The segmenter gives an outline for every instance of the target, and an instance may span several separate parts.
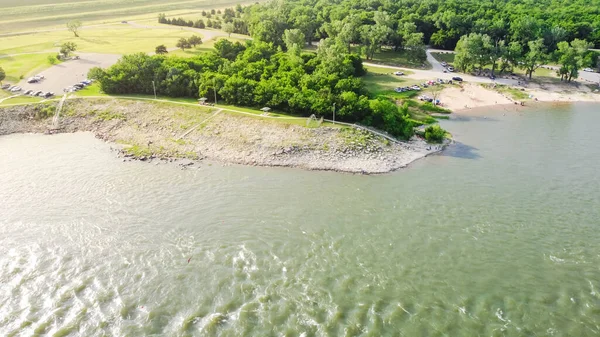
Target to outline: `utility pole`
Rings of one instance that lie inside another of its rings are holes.
[[[216,78],[213,78],[214,93],[215,99],[215,104],[217,104],[217,99]]]
[[[155,84],[154,79],[152,82],[153,86],[154,94],[155,99],[157,99]]]
[[[335,124],[335,109],[336,103],[333,103],[333,124]]]

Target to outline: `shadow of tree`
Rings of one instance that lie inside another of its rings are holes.
[[[445,150],[440,153],[439,155],[465,159],[470,159],[474,160],[482,158],[478,153],[478,149],[472,146],[459,142],[455,142]]]

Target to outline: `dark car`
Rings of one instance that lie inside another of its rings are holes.
[[[6,90],[10,88],[12,86],[9,84],[3,84],[1,88]]]
[[[460,82],[464,80],[460,77],[454,76],[456,77],[452,77],[452,80]]]
[[[55,95],[54,94],[53,92],[48,92],[47,93],[46,92],[44,96],[45,98],[49,98]]]

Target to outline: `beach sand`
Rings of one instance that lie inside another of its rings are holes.
[[[545,84],[541,85],[531,83],[525,88],[517,86],[513,88],[522,89],[530,97],[522,101],[516,100],[502,93],[489,89],[485,88],[478,84],[470,83],[464,83],[459,86],[451,86],[446,88],[440,93],[439,98],[444,107],[456,112],[465,113],[471,109],[491,106],[508,105],[515,105],[520,106],[522,102],[526,106],[531,106],[538,102],[600,102],[600,93],[592,91],[589,87],[582,85],[576,86],[568,84]]]

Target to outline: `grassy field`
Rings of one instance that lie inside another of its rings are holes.
[[[49,53],[47,54],[37,54],[21,55],[14,57],[6,57],[0,58],[0,66],[6,71],[6,77],[5,81],[12,83],[17,83],[22,75],[24,78],[30,75],[43,70],[51,65],[48,59],[48,55],[55,55],[55,53]]]
[[[431,52],[431,54],[437,61],[442,62],[446,62],[450,64],[454,63],[454,60],[455,54],[450,52],[446,53],[435,52]]]
[[[424,69],[431,69],[431,65],[426,61],[423,63],[415,61],[407,57],[406,51],[396,51],[383,49],[379,52],[375,53],[373,60],[370,60],[371,62],[390,65],[402,67]]]
[[[375,67],[365,66],[368,72],[362,79],[368,90],[376,94],[391,94],[396,93],[392,90],[397,87],[417,84],[423,82],[422,80],[408,79],[402,76],[393,75],[394,70],[390,69]],[[409,71],[405,71],[405,74],[409,74]]]
[[[52,51],[57,53],[60,45],[66,42],[74,42],[77,46],[77,52],[91,52],[121,54],[140,52],[152,52],[157,45],[163,44],[172,49],[181,37],[187,38],[193,35],[202,35],[191,31],[175,29],[153,29],[135,28],[129,25],[121,24],[85,29],[80,32],[78,38],[68,31],[54,31],[28,35],[4,37],[0,37],[0,55],[45,51]]]
[[[213,50],[215,43],[219,40],[223,39],[227,39],[233,42],[239,42],[244,44],[246,40],[232,37],[230,38],[220,37],[213,40],[210,40],[199,45],[194,48],[184,50],[183,52],[181,49],[175,50],[170,52],[170,54],[185,57],[190,57],[198,55],[202,53],[207,52]]]
[[[497,85],[494,87],[488,84],[482,84],[483,87],[487,89],[493,90],[508,96],[515,100],[520,101],[524,100],[529,99],[529,95],[525,92],[515,88],[509,86],[503,85]]]
[[[0,7],[3,15],[0,19],[0,33],[11,33],[19,31],[28,31],[52,27],[64,26],[66,22],[77,19],[82,21],[86,24],[95,24],[107,22],[118,22],[122,20],[139,20],[156,18],[157,13],[166,13],[170,15],[189,13],[193,11],[200,12],[204,9],[220,8],[233,6],[244,1],[226,0],[179,0],[173,1],[151,0],[97,0],[91,1],[73,0],[69,1],[59,0],[37,0],[22,2],[20,5],[11,0],[0,0]]]
[[[4,100],[5,101],[0,102],[0,106],[8,106],[16,104],[33,103],[38,103],[42,101],[42,98],[37,97],[23,96],[18,96],[20,97],[16,97]]]

